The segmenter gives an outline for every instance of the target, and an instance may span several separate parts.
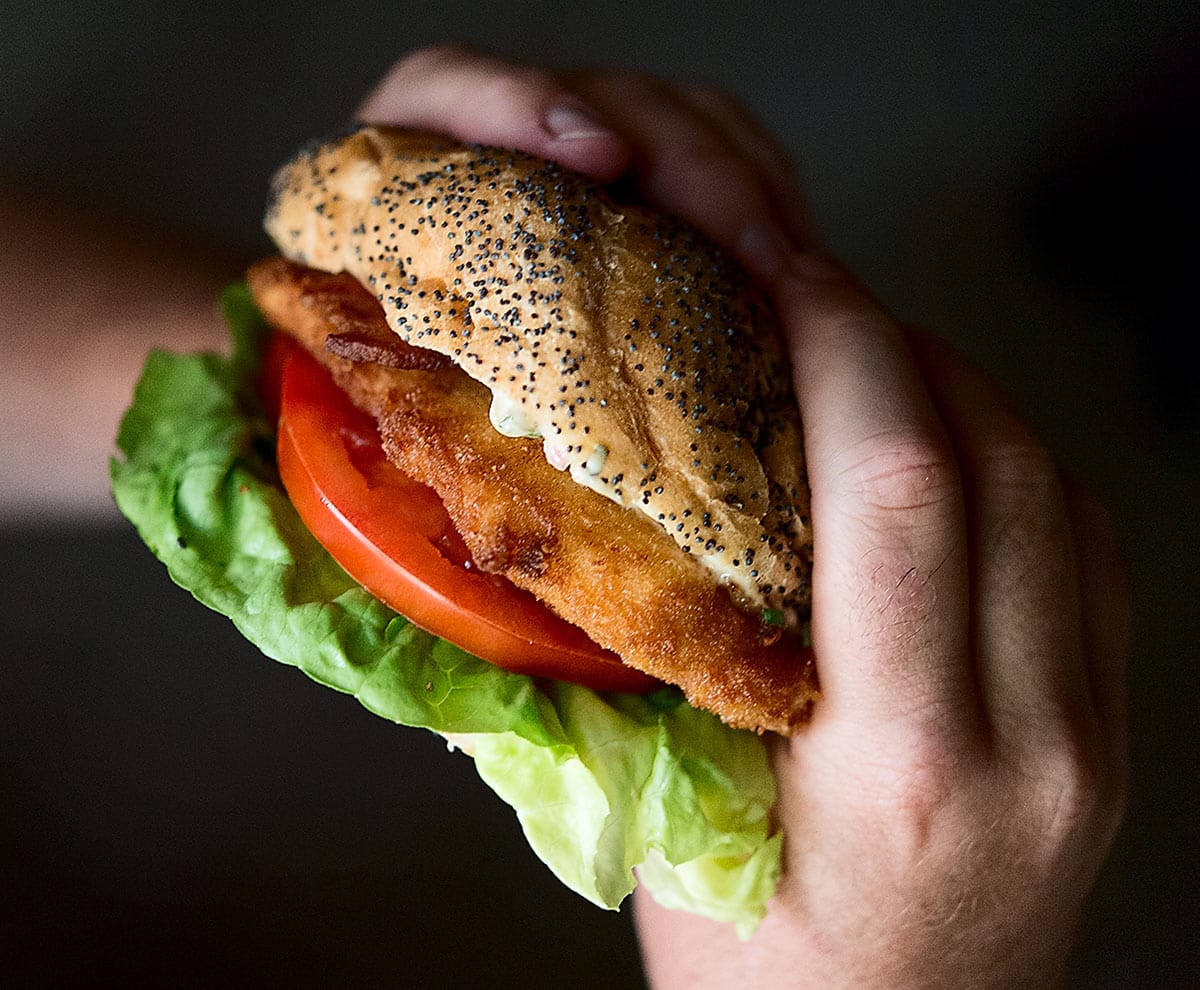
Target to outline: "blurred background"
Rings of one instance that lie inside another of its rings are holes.
[[[267,176],[303,142],[340,126],[387,65],[411,47],[448,39],[547,64],[610,63],[723,84],[741,96],[797,155],[820,227],[835,248],[902,317],[952,338],[1003,381],[1067,466],[1099,490],[1119,518],[1139,607],[1131,676],[1133,775],[1129,819],[1091,905],[1072,977],[1078,987],[1200,986],[1196,535],[1200,475],[1196,120],[1200,120],[1200,7],[1183,2],[1013,4],[731,3],[311,4],[21,3],[0,2],[0,184],[8,209],[63,202],[63,224],[95,211],[205,257],[214,285],[269,248],[259,229]],[[124,398],[96,400],[96,415],[69,435],[47,436],[49,392],[11,374],[3,388],[25,388],[22,420],[4,419],[0,488],[0,982],[66,983],[139,977],[172,982],[394,983],[417,986],[639,986],[640,975],[628,917],[599,912],[558,887],[526,849],[510,813],[475,777],[469,761],[422,733],[395,728],[247,648],[230,626],[175,589],[104,495],[106,442]],[[5,365],[20,369],[25,328],[7,326]],[[54,278],[72,278],[69,250]]]

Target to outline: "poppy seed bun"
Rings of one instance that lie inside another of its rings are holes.
[[[790,393],[788,371],[766,308],[755,302],[740,269],[693,228],[638,205],[618,204],[599,186],[550,162],[513,152],[467,146],[419,133],[367,128],[303,153],[276,175],[266,227],[284,256],[302,265],[354,275],[379,301],[392,328],[408,343],[447,355],[492,392],[492,419],[504,432],[542,437],[547,457],[581,483],[660,524],[684,552],[701,562],[744,608],[776,610],[772,620],[795,626],[808,615],[811,538],[798,417]]]

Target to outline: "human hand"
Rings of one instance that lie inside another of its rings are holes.
[[[1083,903],[1120,823],[1124,779],[1123,669],[1129,609],[1111,529],[1092,499],[1064,481],[1051,457],[982,373],[936,338],[904,330],[838,265],[820,254],[786,155],[725,96],[617,72],[549,73],[442,47],[418,53],[399,63],[362,108],[364,120],[434,129],[467,140],[519,147],[609,181],[630,170],[647,198],[695,222],[738,255],[770,291],[789,341],[811,486],[815,560],[812,631],[824,695],[806,732],[774,749],[786,846],[784,875],[767,917],[752,940],[740,944],[726,928],[638,899],[637,918],[649,977],[656,986],[1021,986],[1051,983],[1061,976]]]

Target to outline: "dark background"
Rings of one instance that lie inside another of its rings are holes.
[[[267,250],[257,226],[267,174],[305,140],[336,128],[395,56],[433,40],[463,40],[507,55],[562,64],[621,63],[672,76],[720,81],[742,96],[798,155],[820,226],[834,246],[903,317],[955,339],[1003,381],[1067,465],[1106,497],[1123,529],[1139,608],[1131,680],[1133,780],[1129,820],[1095,896],[1074,969],[1079,987],[1155,987],[1200,985],[1196,702],[1198,403],[1197,107],[1200,18],[1194,3],[922,4],[378,4],[202,5],[0,3],[0,172],[248,256]],[[0,510],[0,981],[79,982],[146,974],[164,982],[394,983],[423,986],[636,986],[640,978],[627,918],[600,913],[558,888],[526,850],[510,814],[436,738],[394,728],[245,647],[230,627],[179,592],[112,511],[83,518]]]

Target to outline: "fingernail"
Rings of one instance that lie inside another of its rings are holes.
[[[764,223],[750,223],[743,228],[738,238],[737,247],[739,256],[752,274],[763,280],[770,281],[776,278],[784,268],[789,249],[789,245],[780,231],[772,225]]]
[[[573,103],[560,103],[552,106],[545,113],[543,122],[546,129],[556,140],[566,141],[613,136],[613,132],[599,121],[589,109]]]

